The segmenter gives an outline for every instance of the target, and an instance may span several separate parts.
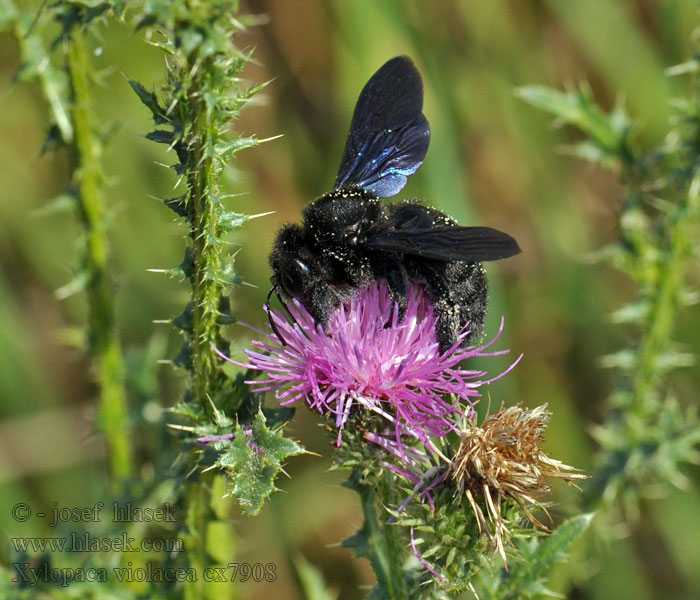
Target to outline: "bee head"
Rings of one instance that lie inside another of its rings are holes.
[[[305,245],[302,228],[295,224],[283,226],[278,232],[270,258],[270,265],[272,269],[271,283],[286,299],[296,298],[307,306],[310,301],[314,287],[322,278],[321,267]]]

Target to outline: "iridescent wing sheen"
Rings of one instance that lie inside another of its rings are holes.
[[[392,251],[442,261],[456,261],[479,262],[503,259],[516,254],[521,251],[515,239],[507,234],[488,227],[453,227],[422,228],[418,229],[412,228],[389,230],[374,234],[361,243],[363,247],[386,251]]]
[[[371,77],[360,94],[353,115],[349,133],[334,188],[339,189],[356,185],[381,197],[389,197],[398,193],[404,186],[408,176],[414,173],[423,161],[430,142],[430,130],[427,120],[422,113],[423,93],[421,77],[411,60],[403,55],[388,61]]]

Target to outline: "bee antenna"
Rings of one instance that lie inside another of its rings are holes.
[[[268,316],[269,323],[273,331],[280,341],[283,346],[285,346],[288,344],[280,333],[272,317],[272,313],[270,305],[270,299],[274,291],[281,303],[281,299],[277,290],[276,286],[272,286],[267,295],[265,305]]]

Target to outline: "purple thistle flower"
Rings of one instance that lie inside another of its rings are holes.
[[[502,330],[489,342],[481,346],[460,347],[461,343],[469,333],[467,327],[461,332],[457,341],[447,352],[440,353],[435,332],[436,318],[431,305],[420,288],[415,285],[409,294],[405,315],[400,320],[398,306],[389,296],[384,281],[362,290],[352,300],[333,311],[324,330],[296,298],[288,308],[294,322],[289,322],[281,312],[272,310],[271,318],[287,343],[282,345],[274,334],[266,332],[264,341],[252,341],[255,350],[245,350],[248,360],[244,363],[234,362],[240,366],[265,372],[266,379],[247,381],[256,391],[273,390],[283,406],[304,399],[311,408],[334,417],[340,445],[343,428],[353,409],[369,411],[382,416],[393,428],[400,455],[405,456],[401,436],[411,436],[431,448],[430,439],[458,430],[457,424],[471,412],[474,400],[480,397],[477,388],[502,376],[486,379],[486,372],[460,368],[459,363],[468,358],[502,354],[508,351],[485,352]]]

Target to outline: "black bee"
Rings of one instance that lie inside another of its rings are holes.
[[[452,219],[441,212],[412,200],[385,205],[378,199],[396,195],[423,161],[429,145],[430,129],[422,110],[423,94],[421,77],[409,57],[399,56],[388,61],[370,79],[361,92],[355,108],[345,148],[333,190],[303,208],[303,224],[286,224],[278,232],[269,261],[272,269],[270,296],[274,290],[283,302],[297,297],[318,323],[324,325],[334,308],[350,299],[357,290],[379,279],[385,280],[391,298],[405,311],[409,282],[415,282],[422,286],[438,317],[436,332],[441,353],[452,346],[467,322],[471,337],[482,331],[487,298],[487,285],[481,261],[503,259],[521,251],[512,236],[487,227],[461,227]]]

